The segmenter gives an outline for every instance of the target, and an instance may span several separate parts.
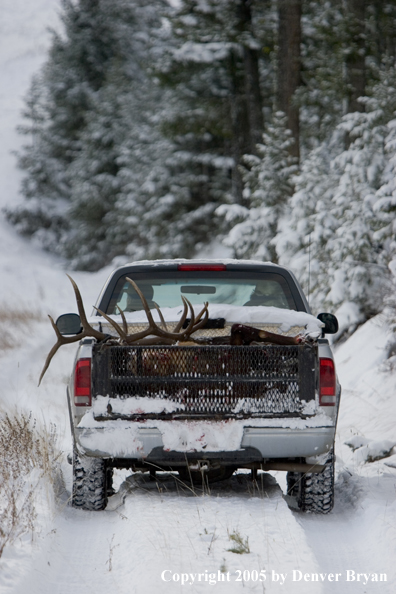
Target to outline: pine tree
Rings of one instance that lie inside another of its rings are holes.
[[[294,142],[291,132],[286,128],[287,122],[287,116],[281,112],[276,112],[271,123],[263,135],[263,142],[257,145],[257,155],[245,155],[244,160],[245,167],[242,171],[245,201],[249,208],[238,205],[223,205],[217,210],[217,214],[225,217],[228,221],[233,223],[233,228],[225,239],[224,244],[233,249],[236,258],[253,258],[277,262],[278,258],[273,240],[277,233],[279,221],[284,213],[289,198],[292,194],[294,177],[297,172],[296,159],[290,155],[290,148]]]
[[[158,107],[164,96],[152,76],[152,64],[167,34],[162,27],[160,17],[163,6],[162,0],[148,4],[140,0],[134,2],[135,20],[129,24],[128,33],[130,50],[124,61],[117,60],[109,67],[105,82],[101,89],[95,94],[84,131],[80,135],[81,149],[71,166],[71,202],[69,216],[73,224],[73,230],[64,246],[65,253],[76,267],[87,269],[96,269],[104,265],[116,256],[125,254],[127,247],[133,244],[138,248],[146,243],[142,238],[146,234],[141,220],[147,208],[141,187],[145,182],[157,160],[164,157],[164,146],[156,123]]]
[[[340,141],[335,140],[332,145],[324,143],[312,151],[302,164],[299,174],[294,178],[295,190],[284,211],[284,215],[279,221],[278,232],[273,241],[280,263],[292,269],[302,285],[310,303],[314,308],[323,306],[326,301],[326,297],[328,290],[328,268],[331,257],[327,248],[329,240],[333,237],[339,223],[331,213],[331,206],[335,188],[338,182],[338,176],[332,168],[332,158],[340,149]]]
[[[389,120],[386,125],[384,142],[386,163],[381,178],[381,184],[375,195],[375,199],[373,202],[373,236],[377,246],[377,252],[382,268],[388,266],[390,262],[395,260],[396,254],[396,220],[395,216],[396,210],[396,119],[394,119],[396,108],[394,97],[396,92],[396,75],[394,67],[390,67],[386,72],[382,74],[382,85],[378,85],[382,90],[382,103],[388,106],[387,113]]]
[[[365,114],[355,113],[345,117],[341,125],[352,140],[351,145],[334,162],[340,173],[340,180],[333,199],[335,216],[341,222],[334,239],[330,244],[334,262],[340,262],[338,268],[344,275],[343,288],[341,288],[342,299],[357,303],[363,316],[367,318],[381,310],[386,288],[389,279],[386,254],[378,240],[377,232],[380,222],[374,208],[377,192],[381,188],[388,158],[385,148],[388,131],[387,123],[391,120],[396,109],[395,91],[396,87],[395,68],[386,67],[380,75],[380,81],[373,89],[373,97],[365,99]],[[342,300],[332,290],[330,297],[335,305]]]
[[[381,81],[373,88],[373,97],[364,99],[365,111],[345,115],[338,127],[332,143],[314,150],[302,167],[302,171],[296,182],[296,192],[291,199],[291,222],[284,220],[276,241],[281,263],[288,262],[307,287],[309,281],[307,271],[310,270],[310,284],[311,300],[314,307],[342,308],[343,316],[350,318],[348,324],[357,323],[380,311],[389,281],[388,266],[392,230],[390,200],[383,195],[390,191],[389,183],[383,184],[384,175],[389,177],[392,166],[384,146],[392,147],[391,134],[387,125],[396,108],[394,89],[396,80],[393,68],[387,68],[381,75]],[[347,133],[351,144],[345,150],[343,140]],[[377,213],[382,210],[382,221]]]
[[[170,18],[174,44],[159,69],[162,82],[172,95],[162,126],[163,133],[173,142],[174,147],[158,174],[158,182],[148,203],[150,211],[144,219],[150,226],[157,241],[157,254],[192,255],[200,245],[208,241],[219,232],[218,220],[213,214],[220,203],[229,202],[243,203],[241,174],[238,167],[244,153],[253,152],[262,132],[263,120],[263,95],[271,83],[269,79],[263,79],[259,62],[260,50],[264,42],[257,38],[258,23],[263,15],[262,3],[243,0],[210,0],[204,3],[194,0],[183,0]]]
[[[329,142],[336,127],[345,113],[364,110],[364,104],[358,101],[359,96],[372,95],[372,88],[379,80],[379,74],[383,67],[383,60],[388,56],[394,58],[396,54],[396,7],[394,3],[383,0],[350,0],[343,2],[336,0],[307,0],[303,5],[302,28],[302,84],[296,92],[295,101],[300,108],[300,127],[302,152],[304,157],[321,142]]]
[[[341,3],[334,0],[309,0],[303,3],[301,56],[302,64],[301,77],[302,83],[295,93],[294,101],[300,108],[300,140],[302,156],[306,158],[310,150],[317,148],[321,142],[328,142],[336,127],[345,111],[346,89],[344,59],[345,45],[344,24],[344,16]]]
[[[125,98],[118,87],[114,88],[113,84],[108,84],[97,92],[94,104],[87,118],[86,125],[80,136],[81,149],[69,168],[70,176],[70,203],[68,214],[72,229],[64,240],[63,251],[74,267],[90,270],[102,267],[116,254],[120,243],[113,244],[109,239],[109,232],[112,228],[111,221],[116,205],[117,197],[121,190],[120,167],[118,162],[122,144],[125,140],[125,123],[123,110]]]
[[[283,72],[277,71],[283,56],[279,35],[283,7],[293,5],[299,14],[300,0],[179,0],[175,9],[164,0],[62,0],[64,32],[54,34],[47,63],[34,79],[26,104],[27,125],[22,130],[32,140],[21,152],[19,162],[25,173],[22,190],[27,202],[7,214],[22,233],[32,236],[47,248],[69,258],[75,267],[93,270],[118,257],[144,258],[194,255],[198,249],[223,232],[236,256],[269,259],[291,266],[309,290],[313,306],[354,308],[355,321],[378,312],[388,279],[387,264],[394,256],[395,162],[395,109],[396,6],[389,0],[305,0],[302,4],[302,39],[287,56],[286,64],[301,64],[301,70],[287,94],[286,107],[298,114],[298,125],[290,137],[291,122],[276,112]],[[289,154],[300,133],[301,159],[299,175]]]
[[[48,60],[41,72],[35,79],[28,97],[26,115],[29,123],[22,130],[33,140],[21,153],[19,162],[26,175],[22,190],[28,201],[23,207],[9,212],[9,219],[18,225],[20,230],[39,239],[47,248],[75,259],[75,264],[90,267],[104,265],[103,253],[115,253],[103,244],[102,238],[106,236],[107,214],[114,206],[120,182],[109,177],[117,177],[118,166],[116,162],[122,147],[117,145],[126,133],[119,135],[123,126],[117,113],[117,92],[114,88],[114,79],[118,76],[120,96],[125,96],[125,88],[128,84],[133,95],[134,85],[147,111],[150,100],[149,89],[142,90],[149,77],[150,61],[155,53],[153,40],[161,28],[161,13],[164,3],[159,0],[149,5],[143,1],[117,0],[110,2],[103,0],[62,0],[64,35],[54,33]],[[80,247],[75,239],[77,230],[88,245],[80,250],[86,255],[79,257]],[[96,237],[102,249],[97,252],[93,247]],[[113,138],[111,151],[109,145],[109,127]],[[108,104],[111,94],[115,100],[112,107]]]

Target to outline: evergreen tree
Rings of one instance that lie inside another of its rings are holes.
[[[122,187],[119,162],[121,149],[127,132],[125,125],[125,102],[128,98],[128,94],[122,93],[120,88],[108,83],[96,95],[92,108],[87,116],[86,125],[80,136],[81,149],[69,168],[70,176],[70,203],[67,216],[71,222],[71,229],[64,241],[63,250],[74,267],[90,270],[102,267],[117,254],[123,238],[118,237],[116,242],[109,241],[109,233],[115,231],[114,222],[117,199]]]
[[[361,321],[380,311],[389,280],[387,265],[389,258],[392,225],[387,216],[391,214],[390,200],[382,196],[391,189],[388,184],[383,184],[383,175],[389,176],[392,166],[387,164],[385,145],[392,146],[391,133],[387,125],[396,108],[395,94],[389,91],[395,88],[395,68],[388,68],[381,75],[381,81],[373,88],[373,97],[364,99],[365,111],[346,115],[338,127],[332,144],[315,150],[305,162],[301,174],[296,183],[296,192],[291,201],[291,224],[283,221],[283,230],[275,240],[282,264],[288,262],[308,286],[307,270],[310,269],[312,301],[315,307],[324,306],[335,308],[349,304],[351,323]],[[347,149],[342,148],[346,133],[351,141]],[[384,215],[381,223],[377,213],[382,210]],[[384,248],[385,235],[388,239]]]
[[[135,102],[134,91],[139,95],[146,114],[150,100],[150,89],[145,88],[149,75],[150,61],[155,55],[154,40],[158,40],[157,31],[161,29],[161,11],[165,3],[159,0],[147,6],[144,1],[117,0],[110,2],[103,0],[62,0],[64,35],[54,33],[48,61],[34,82],[27,100],[26,116],[29,123],[21,130],[33,140],[21,153],[19,162],[26,175],[22,190],[28,201],[26,205],[8,213],[9,219],[18,225],[21,231],[39,238],[46,247],[75,259],[76,266],[98,267],[105,261],[92,248],[97,237],[92,228],[96,227],[100,237],[106,236],[107,213],[114,208],[117,190],[121,187],[118,180],[110,182],[110,177],[117,177],[118,167],[116,161],[118,152],[123,150],[117,143],[126,135],[119,133],[130,119],[122,124],[118,112],[118,92],[125,97],[125,86],[130,86],[131,102]],[[81,250],[90,256],[79,258],[80,247],[75,239],[77,230],[83,242],[90,238],[91,243]],[[118,77],[119,91],[114,88],[114,77]],[[101,243],[103,252],[115,253]],[[114,96],[113,107],[108,104],[110,95]],[[138,115],[138,122],[145,117]]]
[[[340,143],[336,141],[333,145],[323,144],[312,151],[302,164],[300,172],[294,179],[295,185],[295,191],[284,211],[284,215],[279,222],[278,231],[273,240],[279,262],[294,271],[303,287],[311,305],[315,308],[324,305],[329,286],[328,279],[328,268],[331,257],[327,249],[329,240],[333,237],[338,225],[338,221],[331,212],[331,205],[335,188],[338,182],[338,177],[332,167],[332,157],[340,148]]]
[[[385,148],[386,164],[382,176],[382,183],[375,195],[375,199],[373,203],[373,211],[374,219],[373,221],[374,239],[376,243],[378,255],[381,259],[381,264],[383,267],[396,260],[396,150],[396,120],[391,118],[386,127]],[[395,80],[389,86],[389,93],[396,93]],[[393,264],[393,274],[396,269]]]
[[[352,301],[358,305],[363,316],[367,318],[381,310],[389,279],[386,253],[378,239],[377,231],[380,224],[374,208],[377,192],[381,188],[388,158],[385,148],[388,131],[387,124],[396,110],[396,80],[394,67],[386,67],[380,75],[380,81],[373,89],[373,96],[364,100],[366,114],[355,113],[345,117],[341,125],[348,134],[352,141],[348,149],[336,158],[334,164],[340,176],[333,200],[333,211],[340,224],[334,239],[329,242],[334,267],[342,277],[339,295],[332,289],[329,295],[332,302],[336,305],[344,301]]]
[[[172,95],[162,126],[163,133],[173,142],[174,147],[163,166],[148,203],[150,211],[143,220],[148,221],[158,244],[157,254],[192,255],[200,245],[208,241],[219,232],[218,219],[213,215],[219,204],[230,202],[243,203],[242,182],[238,167],[245,152],[254,153],[263,128],[263,98],[271,84],[270,78],[263,79],[259,61],[263,40],[258,38],[257,31],[265,37],[265,27],[260,27],[265,10],[261,2],[242,0],[210,0],[204,3],[197,0],[183,0],[170,16],[173,40],[173,46],[159,68],[162,82]],[[267,57],[266,70],[272,68]]]
[[[217,214],[224,217],[234,225],[232,229],[224,241],[225,245],[232,248],[237,258],[255,258],[277,262],[278,258],[273,240],[278,230],[278,222],[284,214],[288,199],[292,195],[294,177],[297,172],[296,159],[291,156],[290,148],[295,142],[290,131],[286,128],[287,122],[287,116],[281,112],[276,112],[271,123],[263,135],[263,142],[257,146],[257,155],[245,155],[244,160],[245,168],[241,171],[245,185],[244,194],[245,200],[249,208],[239,205],[224,205],[218,208]]]
[[[156,162],[164,157],[164,145],[158,130],[158,106],[165,96],[152,77],[152,66],[167,34],[161,24],[160,17],[163,1],[147,4],[141,0],[134,2],[135,18],[134,24],[129,24],[130,52],[125,63],[117,61],[109,67],[105,83],[95,95],[87,120],[87,124],[80,137],[81,149],[71,166],[71,202],[69,216],[73,223],[73,229],[64,245],[66,255],[72,259],[74,265],[80,268],[95,269],[104,265],[117,255],[125,254],[127,247],[134,245],[138,252],[147,242],[143,238],[150,237],[150,229],[145,229],[142,219],[147,207],[142,187]]]
[[[301,55],[301,76],[302,84],[296,91],[294,100],[300,109],[300,140],[301,152],[304,160],[312,149],[317,148],[321,142],[328,142],[345,110],[346,91],[344,59],[345,47],[343,29],[344,16],[341,3],[334,0],[307,0],[303,5]]]
[[[394,59],[396,55],[396,4],[383,0],[351,0],[347,2],[336,0],[306,0],[303,5],[302,30],[302,83],[295,95],[295,101],[300,108],[300,129],[302,153],[305,158],[310,150],[318,146],[319,142],[329,142],[336,127],[345,113],[364,110],[364,104],[358,101],[360,96],[371,96],[373,87],[379,80],[384,60],[388,56]]]

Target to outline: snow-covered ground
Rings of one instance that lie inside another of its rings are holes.
[[[56,426],[65,490],[58,501],[41,486],[37,493],[36,531],[6,547],[0,561],[0,594],[86,594],[174,592],[207,592],[214,588],[219,592],[358,593],[394,594],[396,587],[396,450],[390,451],[396,440],[396,372],[385,359],[389,337],[386,316],[378,316],[363,326],[335,353],[343,391],[336,442],[337,462],[336,502],[334,512],[324,517],[290,512],[281,496],[285,481],[283,473],[261,474],[255,487],[248,476],[239,473],[229,481],[215,485],[210,492],[191,491],[164,474],[159,485],[141,476],[118,472],[117,481],[125,501],[117,494],[106,511],[97,513],[77,511],[66,504],[71,488],[71,469],[66,458],[71,449],[65,391],[75,347],[63,347],[56,355],[39,389],[36,384],[45,358],[55,339],[46,315],[75,311],[74,297],[63,262],[45,254],[17,235],[0,217],[0,312],[11,312],[11,316],[0,315],[0,413],[15,410],[30,412],[38,422]],[[2,139],[0,146],[1,207],[18,200],[19,175],[10,152],[22,143],[14,131],[30,77],[44,57],[48,36],[44,27],[56,24],[58,0],[2,0],[0,28],[0,132]],[[103,270],[95,274],[73,273],[87,305],[92,305],[109,271]],[[236,546],[231,536],[239,535],[249,552],[238,554],[229,550]],[[27,312],[27,316],[18,318],[17,312]],[[4,349],[5,342],[14,344]]]
[[[323,517],[294,513],[288,509],[282,497],[284,473],[261,474],[255,487],[248,475],[238,474],[229,481],[212,486],[211,492],[191,491],[164,474],[160,485],[142,476],[119,472],[117,478],[123,497],[116,495],[105,512],[83,512],[66,505],[71,489],[71,468],[65,458],[71,450],[65,394],[65,384],[72,362],[74,346],[64,347],[57,353],[39,389],[37,380],[46,355],[54,341],[53,331],[45,317],[17,327],[10,321],[4,322],[2,332],[12,329],[16,347],[1,352],[1,410],[31,411],[37,421],[56,425],[66,491],[58,502],[42,493],[38,497],[37,531],[6,549],[0,561],[0,592],[17,594],[106,592],[110,589],[124,594],[180,591],[205,592],[216,581],[218,591],[278,592],[280,587],[292,593],[368,592],[394,593],[396,579],[394,559],[396,547],[396,455],[367,463],[396,442],[394,430],[396,382],[396,373],[390,373],[385,358],[388,339],[386,319],[379,316],[362,327],[337,352],[338,370],[344,387],[336,442],[337,462],[336,505],[332,514]],[[74,297],[60,262],[42,255],[10,232],[11,251],[20,253],[21,265],[35,272],[36,287],[41,286],[41,304],[33,297],[34,308],[56,314],[74,308]],[[1,259],[3,283],[13,294],[31,295],[31,279],[11,267],[7,268]],[[94,275],[77,274],[86,303],[92,302],[106,275],[102,272]],[[249,544],[250,553],[238,554],[229,551],[235,544],[229,537],[237,533]],[[3,293],[1,303],[15,309],[17,302]],[[387,582],[370,581],[381,574],[386,574]],[[360,581],[346,581],[361,574]]]

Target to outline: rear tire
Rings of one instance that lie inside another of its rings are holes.
[[[320,473],[309,473],[287,472],[287,494],[292,497],[296,503],[297,507],[300,511],[311,513],[325,514],[330,513],[334,505],[334,451],[331,450],[326,461],[324,470]]]
[[[104,510],[107,504],[108,493],[108,489],[111,489],[112,477],[112,468],[107,466],[106,460],[84,456],[80,454],[75,450],[73,456],[73,481],[72,506],[78,508],[91,511],[97,511]]]

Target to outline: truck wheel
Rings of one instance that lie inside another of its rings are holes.
[[[98,458],[94,458],[80,455],[75,449],[73,457],[73,482],[72,505],[74,507],[86,510],[97,511],[104,510],[107,504],[108,488],[111,489],[112,477],[112,468],[108,468],[105,460]]]
[[[287,472],[287,494],[293,498],[298,509],[305,512],[325,514],[329,513],[333,509],[334,503],[334,451],[332,450],[328,456],[324,470],[320,473],[309,473]],[[289,505],[292,509],[296,507]]]

